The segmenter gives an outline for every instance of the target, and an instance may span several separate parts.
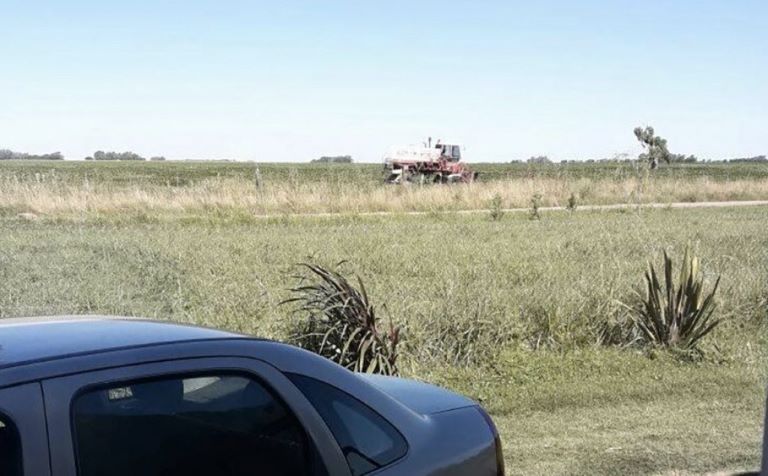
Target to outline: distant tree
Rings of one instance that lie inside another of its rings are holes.
[[[150,158],[150,161],[164,161],[167,159],[163,156],[154,156]]]
[[[552,162],[547,156],[541,155],[543,156],[534,156],[530,157],[527,161],[527,163],[532,164],[530,163],[537,164],[551,164]]]
[[[670,163],[670,154],[667,148],[667,143],[666,139],[656,136],[653,127],[649,126],[644,128],[638,126],[634,130],[634,134],[643,147],[644,151],[638,158],[649,163],[651,169],[657,168],[660,160]]]
[[[57,151],[57,152],[46,154],[44,154],[38,157],[39,159],[44,160],[63,160],[64,158],[62,153]]]
[[[598,160],[598,162],[609,163],[620,163],[627,162],[631,161],[629,154],[625,153],[616,153],[611,156],[603,159]]]
[[[98,161],[103,160],[109,160],[132,161],[143,161],[147,159],[133,152],[128,151],[126,152],[106,152],[98,150],[93,155],[93,159]]]
[[[353,158],[349,155],[344,155],[342,156],[323,156],[317,159],[314,159],[310,162],[315,163],[353,163]]]
[[[669,158],[669,162],[675,163],[696,163],[699,159],[694,155],[690,155],[686,156],[683,154],[670,154]]]
[[[736,158],[730,159],[730,162],[768,162],[768,157],[767,159],[765,155],[758,155],[760,156],[756,156],[744,158]]]

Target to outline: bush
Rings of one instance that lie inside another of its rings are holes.
[[[576,210],[577,206],[577,200],[575,194],[572,192],[568,198],[567,207],[566,207],[568,211],[572,212]]]
[[[310,271],[310,276],[297,276],[300,284],[290,290],[296,296],[282,302],[298,304],[296,311],[300,318],[291,331],[289,342],[323,356],[353,371],[397,375],[397,348],[400,338],[400,329],[390,324],[389,331],[383,332],[378,329],[378,320],[361,279],[357,278],[359,289],[350,284],[346,278],[339,273],[313,264],[301,264]]]
[[[715,309],[714,297],[720,281],[718,277],[712,290],[708,293],[704,294],[704,279],[699,269],[699,260],[686,248],[678,280],[673,280],[673,260],[664,251],[664,283],[662,284],[652,263],[645,275],[645,283],[647,290],[645,297],[640,299],[632,309],[633,323],[639,331],[641,339],[648,343],[664,347],[676,347],[688,350],[696,350],[698,343],[718,325],[720,321],[711,319]]]
[[[491,200],[489,204],[489,214],[492,221],[497,221],[501,219],[504,213],[503,208],[503,204],[501,195],[497,192]]]

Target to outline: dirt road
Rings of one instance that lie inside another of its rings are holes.
[[[647,209],[712,208],[758,206],[768,206],[768,200],[751,200],[749,201],[726,201],[692,202],[658,203],[634,204],[586,205],[580,205],[576,208],[575,212],[588,211],[607,211],[623,209]],[[256,215],[257,218],[296,217],[328,217],[351,216],[378,216],[401,215],[412,215],[417,216],[435,214],[467,214],[488,213],[488,209],[472,209],[465,210],[407,211],[408,212],[388,211],[366,212],[345,212],[335,213],[325,212],[321,213],[275,214]],[[530,212],[531,208],[508,208],[501,210],[505,213],[517,213]],[[559,206],[557,207],[540,207],[539,212],[567,211],[566,207]]]

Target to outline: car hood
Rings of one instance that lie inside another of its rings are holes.
[[[468,398],[430,384],[408,379],[370,374],[358,374],[358,376],[387,394],[417,413],[427,415],[476,405],[476,403]]]

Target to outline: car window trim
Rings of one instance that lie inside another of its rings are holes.
[[[13,424],[21,441],[22,469],[24,475],[50,476],[49,450],[42,389],[39,383],[35,382],[11,387],[0,388],[0,414]]]

